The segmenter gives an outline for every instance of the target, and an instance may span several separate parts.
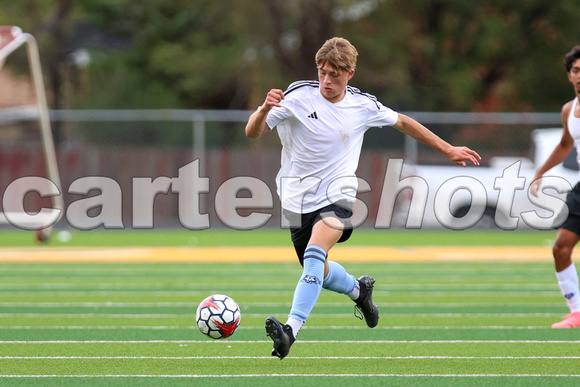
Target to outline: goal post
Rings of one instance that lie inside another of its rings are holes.
[[[52,208],[48,209],[44,208],[36,214],[32,214],[25,211],[16,212],[1,210],[0,215],[0,224],[9,223],[19,228],[36,231],[35,236],[40,241],[46,241],[51,234],[53,225],[62,217],[64,210],[61,185],[48,108],[37,42],[31,34],[25,33],[17,26],[0,26],[0,71],[1,71],[6,58],[23,45],[27,47],[27,56],[36,98],[36,104],[23,109],[28,112],[33,111],[38,120],[40,131],[40,135],[47,171],[47,177],[57,189],[59,193],[51,196]],[[13,115],[15,109],[9,109],[9,115]],[[0,119],[2,114],[2,109],[0,109]]]
[[[6,48],[11,42],[13,46],[18,47],[17,43],[12,43],[16,37],[22,34],[22,30],[18,27],[14,26],[0,26],[0,50],[7,53],[4,55],[0,55],[0,71],[3,65],[6,58],[15,48],[13,49],[10,47]]]

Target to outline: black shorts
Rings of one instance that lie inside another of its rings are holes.
[[[577,183],[570,192],[566,195],[566,204],[568,208],[568,216],[564,223],[559,227],[573,232],[580,235],[580,183]]]
[[[352,234],[353,228],[350,219],[352,216],[352,204],[339,202],[340,204],[332,204],[312,212],[304,214],[298,214],[287,210],[283,210],[283,214],[290,223],[290,228],[292,241],[296,247],[301,246],[306,246],[311,236],[314,224],[326,217],[330,217],[338,219],[342,224],[343,232],[338,243],[346,242]]]

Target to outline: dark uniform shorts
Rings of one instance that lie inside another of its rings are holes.
[[[564,223],[559,227],[573,232],[580,235],[580,183],[579,181],[567,195],[566,200],[566,204],[568,208],[568,216]]]
[[[301,263],[303,258],[304,249],[305,249],[311,236],[314,224],[323,219],[328,217],[338,219],[342,225],[343,232],[338,243],[346,242],[352,234],[353,228],[350,219],[352,216],[352,204],[343,201],[327,206],[312,212],[304,214],[298,214],[287,210],[283,210],[283,214],[290,223],[290,227],[291,237]]]

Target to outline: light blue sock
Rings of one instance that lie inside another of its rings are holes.
[[[356,281],[355,277],[347,273],[343,266],[336,262],[328,260],[329,272],[324,279],[323,288],[329,290],[342,294],[350,294],[355,289],[356,285]]]
[[[327,254],[325,250],[319,246],[315,245],[309,245],[306,249],[304,255],[304,266],[302,275],[295,289],[294,296],[289,318],[294,318],[305,322],[313,308],[320,294],[322,287],[322,283],[324,275],[324,264]]]

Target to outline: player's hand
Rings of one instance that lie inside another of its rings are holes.
[[[250,117],[245,129],[246,136],[250,138],[258,138],[269,130],[266,120],[268,113],[273,107],[282,107],[280,103],[284,98],[284,94],[282,90],[278,89],[272,89],[267,94],[265,101]]]
[[[530,185],[529,191],[531,195],[532,195],[537,198],[540,190],[541,182],[541,176],[534,176],[534,178],[531,184]]]
[[[450,155],[449,156],[450,160],[457,164],[465,167],[467,161],[471,162],[474,165],[480,165],[479,161],[481,160],[481,156],[476,152],[467,147],[464,146],[460,147],[453,147]]]
[[[284,94],[282,90],[278,89],[273,89],[268,92],[264,103],[264,104],[261,106],[269,111],[274,107],[281,107],[280,103],[284,98]]]

